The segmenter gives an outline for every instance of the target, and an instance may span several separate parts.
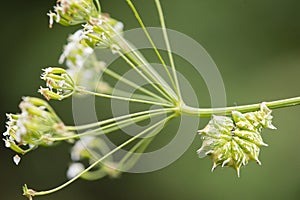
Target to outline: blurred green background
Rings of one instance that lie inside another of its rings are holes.
[[[230,0],[226,1],[214,0],[162,0],[168,27],[187,34],[204,46],[216,63],[223,77],[226,88],[228,105],[238,105],[299,95],[300,73],[300,0]],[[145,174],[123,174],[120,179],[105,178],[99,181],[90,182],[79,180],[67,188],[50,196],[37,198],[42,200],[51,199],[104,199],[172,199],[176,200],[187,199],[211,200],[242,199],[246,200],[279,199],[300,200],[300,144],[300,107],[275,110],[274,124],[278,127],[278,131],[264,131],[265,141],[271,146],[262,149],[261,158],[263,165],[259,166],[252,162],[243,169],[239,179],[231,168],[217,169],[214,173],[210,172],[212,162],[208,159],[198,159],[195,152],[201,145],[199,135],[185,154],[173,164],[161,170]],[[67,35],[76,29],[55,25],[53,29],[48,29],[48,20],[46,14],[56,1],[19,0],[2,2],[1,11],[1,71],[0,75],[1,85],[1,103],[0,110],[1,132],[5,131],[5,112],[18,112],[18,104],[22,96],[27,95],[39,96],[36,91],[42,83],[39,79],[42,67],[56,65]],[[69,145],[60,145],[54,148],[41,148],[25,156],[18,167],[13,164],[12,159],[13,153],[5,148],[3,143],[0,143],[0,199],[10,200],[23,199],[21,195],[21,186],[25,183],[37,189],[45,189],[53,187],[65,180],[65,172],[69,161]],[[124,0],[101,0],[103,10],[110,13],[113,17],[124,22],[126,29],[137,27],[138,25]],[[150,0],[134,1],[148,26],[158,26],[154,2]],[[67,100],[62,102],[51,102],[65,122],[72,123],[71,102]],[[197,85],[197,79],[192,83]]]

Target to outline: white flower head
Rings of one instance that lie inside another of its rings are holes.
[[[50,11],[48,15],[50,17],[49,21],[50,27],[52,27],[54,20],[58,23],[63,24],[61,25],[69,26],[84,23],[90,20],[90,18],[96,18],[99,16],[99,12],[96,7],[93,0],[58,0],[56,6],[54,6],[54,12]]]
[[[94,52],[93,49],[86,44],[82,42],[86,37],[84,32],[82,31],[84,30],[78,30],[73,34],[69,36],[67,45],[65,45],[64,50],[59,59],[59,63],[61,64],[64,62],[66,63],[67,67],[72,68],[81,68],[85,62],[88,57]]]
[[[65,127],[61,121],[47,102],[41,99],[30,97],[24,97],[22,101],[19,106],[21,110],[21,114],[8,114],[7,130],[4,134],[4,138],[5,146],[11,149],[19,154],[24,154],[34,148],[40,145],[49,146],[53,143],[49,138],[56,137],[62,137],[66,131]],[[17,156],[15,159],[19,158]],[[15,161],[17,164],[17,160]]]

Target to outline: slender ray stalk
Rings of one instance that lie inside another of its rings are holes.
[[[173,77],[172,77],[166,64],[159,52],[149,33],[146,28],[142,19],[134,5],[131,0],[127,0],[127,2],[134,14],[136,18],[144,32],[147,38],[154,50],[156,54],[163,66],[167,74],[169,79],[170,79],[172,85],[176,90],[176,85],[175,85]]]
[[[173,115],[171,115],[164,120],[160,121],[153,125],[149,127],[135,136],[126,141],[118,146],[114,149],[108,153],[92,164],[88,167],[73,178],[72,179],[57,187],[46,191],[39,191],[39,192],[31,190],[32,189],[27,189],[27,191],[30,191],[34,193],[30,196],[38,196],[50,194],[60,190],[66,187],[75,181],[79,178],[84,174],[89,171],[102,162],[111,155],[118,151],[124,147],[131,143],[137,139],[141,137],[153,129],[164,123],[165,123],[175,116]],[[26,194],[24,195],[28,195],[30,194]]]
[[[155,0],[156,5],[158,12],[161,24],[162,30],[163,30],[163,34],[165,41],[165,42],[167,49],[170,62],[176,86],[176,92],[178,96],[180,102],[180,99],[182,99],[180,89],[179,83],[176,70],[174,61],[172,53],[168,36],[166,29],[166,27],[163,13],[160,2],[159,0]]]

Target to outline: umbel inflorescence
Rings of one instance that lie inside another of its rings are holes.
[[[19,106],[22,113],[16,114],[7,114],[7,130],[3,133],[5,145],[16,153],[13,159],[15,163],[19,164],[21,156],[41,146],[51,147],[61,141],[65,141],[72,144],[71,155],[72,162],[66,174],[70,180],[58,187],[47,191],[37,191],[29,189],[26,184],[23,188],[24,195],[30,199],[37,196],[53,193],[67,186],[79,178],[90,180],[100,179],[105,176],[117,177],[121,172],[131,168],[138,161],[139,157],[147,148],[155,137],[170,120],[181,115],[188,115],[196,117],[212,117],[207,126],[199,131],[202,141],[202,147],[197,151],[200,157],[209,156],[213,161],[213,170],[218,166],[235,168],[239,177],[240,168],[252,160],[260,164],[259,155],[261,146],[267,146],[262,139],[262,129],[276,129],[272,124],[271,109],[300,104],[300,97],[242,106],[219,108],[193,108],[185,104],[181,94],[180,87],[162,10],[159,0],[154,1],[157,9],[162,29],[163,36],[167,49],[170,68],[168,68],[164,59],[158,50],[133,3],[129,0],[126,1],[133,12],[167,75],[164,79],[155,67],[151,65],[133,45],[123,37],[123,23],[102,12],[99,0],[58,0],[53,10],[48,13],[50,28],[56,23],[66,26],[80,25],[79,29],[69,37],[58,63],[66,68],[56,67],[45,68],[40,78],[45,81],[45,85],[37,91],[44,96],[46,100],[62,100],[75,95],[82,96],[87,95],[147,105],[143,110],[138,111],[88,124],[72,126],[67,125],[59,117],[47,101],[33,97],[24,97]],[[99,60],[95,53],[96,49],[106,49],[121,59],[143,79],[148,83],[147,87],[141,86],[134,80],[128,79],[109,67],[103,60]],[[101,136],[106,135],[137,123],[160,117],[156,122],[145,128],[112,149]],[[102,74],[123,83],[125,85],[134,89],[136,93],[130,94],[126,91],[114,88],[111,84],[98,76]],[[130,149],[123,157],[116,159],[114,154],[128,145]],[[149,106],[155,107],[149,110]]]

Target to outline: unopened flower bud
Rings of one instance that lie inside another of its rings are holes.
[[[51,28],[53,25],[54,21],[62,25],[66,26],[70,26],[79,24],[84,23],[90,20],[91,18],[98,17],[100,12],[95,5],[93,0],[58,0],[56,6],[54,6],[54,12],[50,11],[47,15],[49,16],[49,27]]]
[[[53,99],[57,100],[61,100],[70,96],[74,93],[75,87],[74,83],[71,77],[70,76],[64,69],[60,68],[52,68],[50,67],[43,70],[45,72],[41,75],[41,79],[43,79],[46,83],[47,88],[40,88],[39,91],[47,100]]]
[[[61,137],[71,133],[66,130],[64,125],[60,119],[55,113],[48,103],[43,100],[37,98],[29,97],[25,97],[19,106],[21,110],[21,114],[16,115],[8,114],[7,131],[3,134],[5,138],[5,146],[20,154],[25,154],[30,150],[35,148],[41,145],[44,146],[48,146],[53,144],[51,138],[56,137]],[[17,162],[16,158],[14,162]]]

